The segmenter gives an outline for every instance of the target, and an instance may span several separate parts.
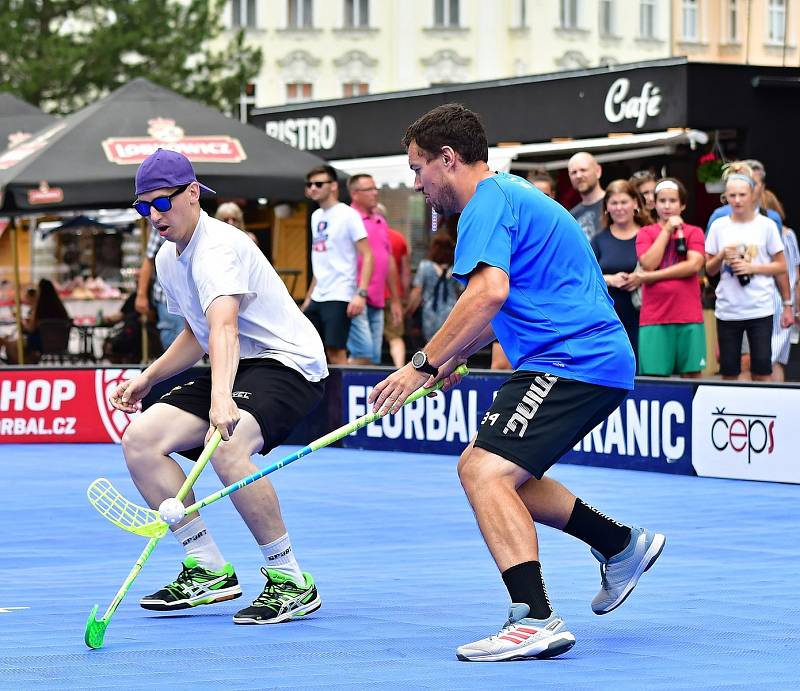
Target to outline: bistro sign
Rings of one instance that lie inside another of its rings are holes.
[[[266,134],[298,149],[311,151],[332,149],[336,145],[337,131],[337,124],[335,118],[329,115],[325,115],[321,117],[292,118],[276,121],[266,121],[265,126]]]

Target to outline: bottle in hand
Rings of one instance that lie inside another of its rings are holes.
[[[688,250],[682,226],[679,226],[675,232],[675,245],[676,251],[678,255],[681,259],[686,259]]]
[[[751,275],[747,274],[743,275],[739,274],[737,277],[741,286],[746,286],[750,283],[751,279]],[[739,245],[737,249],[741,259],[745,259],[746,247],[743,245]]]

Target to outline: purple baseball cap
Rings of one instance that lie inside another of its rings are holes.
[[[178,187],[197,180],[192,164],[186,156],[178,152],[159,148],[140,164],[135,177],[135,192],[137,196],[157,189]],[[214,190],[198,182],[200,189],[213,194],[217,194]]]

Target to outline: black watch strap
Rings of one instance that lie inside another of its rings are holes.
[[[417,370],[432,376],[438,376],[438,369],[431,365],[423,351],[417,351],[412,358],[412,366]],[[419,366],[413,361],[421,355],[424,360]]]

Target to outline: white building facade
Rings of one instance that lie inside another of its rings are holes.
[[[668,57],[672,36],[671,0],[229,0],[224,18],[230,28],[244,28],[249,43],[262,49],[264,60],[250,104],[263,108],[300,101],[330,99],[421,88],[438,84],[479,81]]]

